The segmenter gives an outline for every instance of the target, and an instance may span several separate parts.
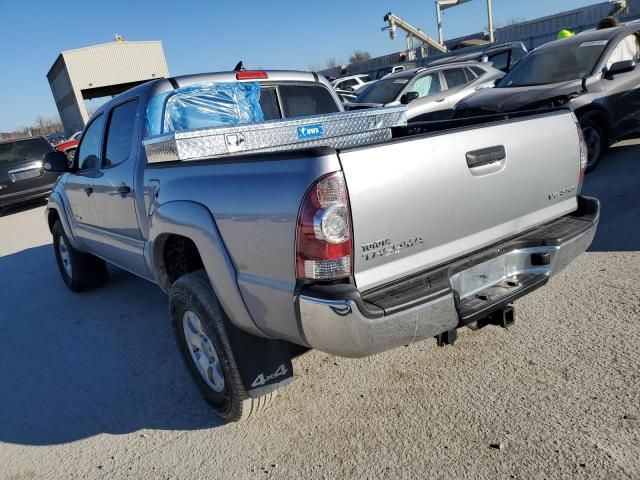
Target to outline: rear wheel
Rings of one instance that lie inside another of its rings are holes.
[[[89,290],[98,287],[108,280],[108,274],[105,262],[101,259],[92,255],[80,252],[73,247],[69,241],[59,220],[54,223],[53,232],[53,241],[54,251],[58,267],[61,275],[68,288],[75,292],[79,292]]]
[[[608,147],[607,139],[603,129],[598,121],[593,118],[588,116],[580,121],[580,123],[583,135],[588,148],[588,161],[587,163],[586,172],[591,172],[597,167]]]
[[[227,320],[212,289],[204,270],[184,275],[176,280],[170,290],[170,308],[173,326],[181,352],[191,374],[205,399],[219,416],[230,422],[242,420],[254,415],[267,407],[276,396],[276,391],[259,398],[250,398],[243,385],[227,333],[225,324]]]

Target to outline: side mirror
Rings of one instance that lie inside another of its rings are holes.
[[[406,105],[418,98],[419,98],[419,93],[415,91],[409,91],[402,95],[400,99],[400,103],[404,105]]]
[[[636,67],[636,62],[633,60],[623,60],[625,61],[620,61],[613,64],[610,68],[605,71],[605,76],[607,79],[611,79],[617,74],[619,74],[633,71]]]
[[[45,171],[50,172],[64,172],[69,171],[68,160],[67,155],[63,152],[55,151],[45,154],[43,166]]]

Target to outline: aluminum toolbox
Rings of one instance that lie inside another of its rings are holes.
[[[302,117],[289,120],[275,120],[257,124],[249,124],[230,127],[207,128],[177,131],[148,138],[143,143],[149,163],[193,160],[217,157],[240,153],[274,152],[319,146],[326,146],[334,148],[344,148],[375,143],[391,139],[391,127],[406,125],[406,106],[399,106]]]

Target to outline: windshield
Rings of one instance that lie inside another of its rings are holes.
[[[549,48],[532,52],[518,63],[513,70],[506,75],[499,84],[497,88],[541,85],[565,82],[582,78],[590,75],[608,42],[603,40],[596,41],[574,42],[570,44],[559,43],[556,48]]]
[[[52,148],[48,142],[43,138],[36,138],[4,143],[0,143],[0,166],[13,163],[21,162],[25,160],[41,160],[45,154],[52,150]]]
[[[357,103],[371,103],[384,104],[393,102],[412,77],[405,76],[401,77],[385,78],[367,86],[358,96],[354,102]]]

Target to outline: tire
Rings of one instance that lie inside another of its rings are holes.
[[[63,279],[68,288],[74,292],[79,292],[91,290],[105,283],[108,279],[108,273],[105,262],[101,259],[92,255],[80,252],[74,248],[69,241],[59,220],[56,220],[52,231],[54,251],[58,268]]]
[[[595,116],[591,115],[591,116],[588,115],[580,120],[580,124],[589,152],[589,156],[586,169],[586,174],[592,171],[597,167],[608,148],[608,140],[604,131],[599,121],[597,121]]]
[[[219,303],[203,270],[184,275],[174,282],[169,293],[172,322],[177,341],[184,360],[204,399],[210,404],[217,415],[228,422],[236,422],[257,414],[270,405],[276,395],[275,391],[259,398],[252,398],[247,394],[242,382],[227,333],[226,326],[228,320]]]

